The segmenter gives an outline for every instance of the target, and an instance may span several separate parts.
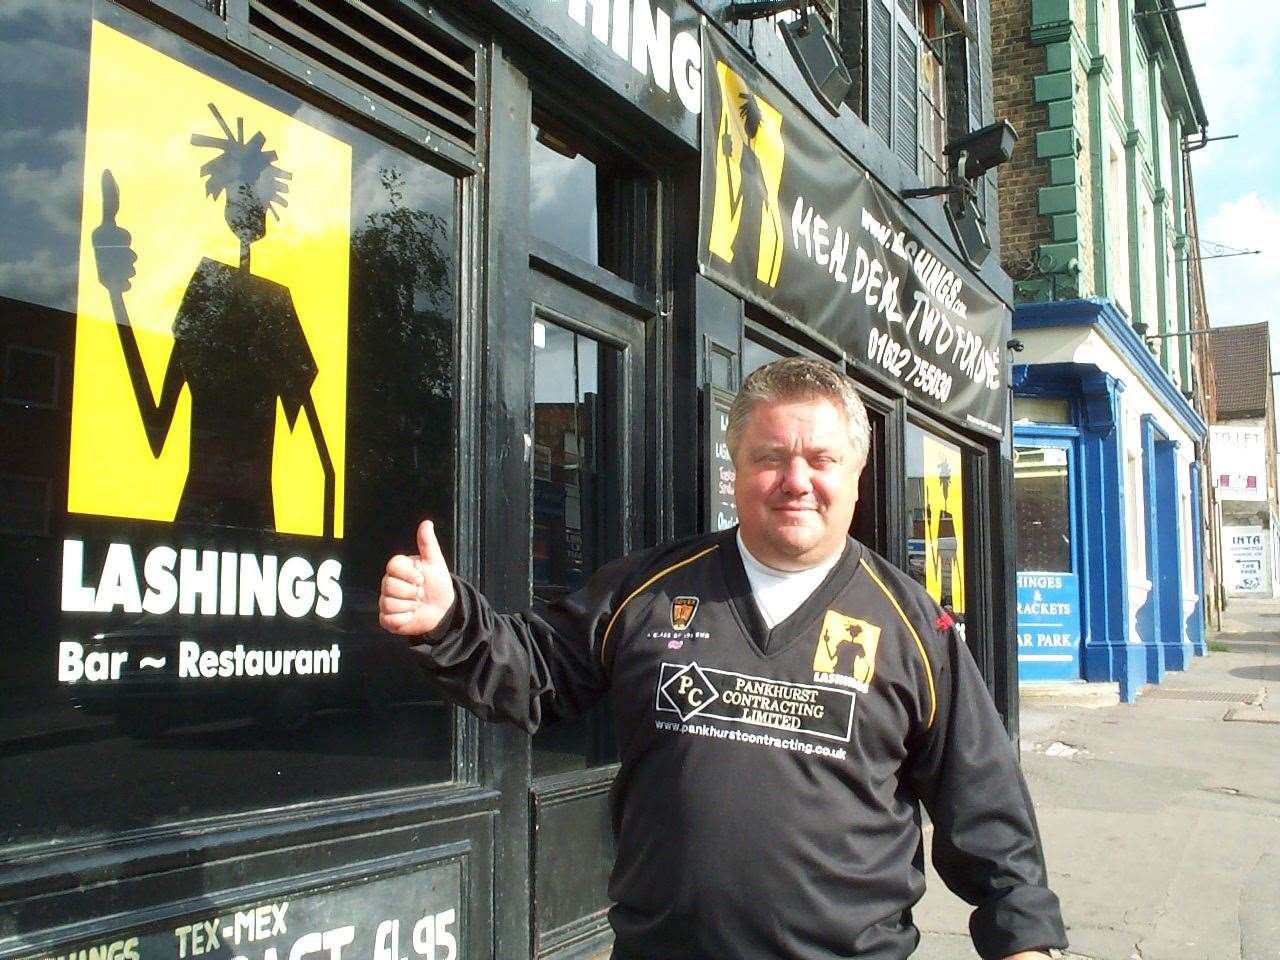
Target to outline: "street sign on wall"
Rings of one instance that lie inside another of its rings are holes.
[[[1260,526],[1223,526],[1222,537],[1225,565],[1224,578],[1228,593],[1256,593],[1269,592],[1266,571],[1266,553],[1268,538],[1266,529]]]

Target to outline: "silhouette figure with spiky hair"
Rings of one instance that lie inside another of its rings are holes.
[[[225,196],[224,216],[229,229],[241,241],[238,267],[203,258],[188,285],[172,325],[174,343],[157,403],[153,396],[122,294],[130,288],[137,257],[131,246],[131,234],[116,223],[120,190],[109,168],[102,173],[103,221],[92,233],[99,280],[109,293],[129,376],[152,453],[157,459],[163,452],[183,386],[191,393],[191,441],[188,472],[176,517],[180,521],[275,530],[275,514],[271,480],[278,400],[291,430],[304,412],[324,474],[324,537],[334,535],[335,473],[311,392],[318,369],[287,287],[250,272],[251,245],[265,235],[267,210],[279,221],[278,207],[287,207],[289,172],[276,165],[277,152],[264,149],[266,139],[260,131],[245,140],[243,118],[238,118],[234,134],[213,103],[208,106],[224,136],[192,135],[191,144],[220,151],[198,171],[206,180],[206,195],[215,201]]]
[[[735,138],[727,129],[720,144],[726,160],[725,169],[728,181],[730,210],[732,217],[742,213],[733,246],[751,255],[751,268],[754,274],[760,254],[762,224],[769,218],[770,202],[760,161],[752,145],[763,123],[763,113],[754,93],[745,91],[740,93],[738,111],[747,139],[742,145],[742,154],[739,161],[739,175],[735,181],[732,164],[728,162],[733,153]]]

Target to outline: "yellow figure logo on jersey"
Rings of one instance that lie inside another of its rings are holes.
[[[737,255],[754,258],[755,276],[761,283],[776,287],[781,267],[784,235],[778,197],[786,150],[781,132],[782,114],[748,87],[744,80],[723,61],[716,61],[716,74],[719,84],[721,106],[716,145],[715,188],[709,244],[710,253],[731,264]]]
[[[94,23],[90,64],[68,498],[69,512],[340,537],[343,527],[351,161],[350,146],[101,23]]]
[[[870,684],[875,672],[875,661],[880,633],[880,628],[866,621],[828,610],[825,615],[814,655],[813,673],[850,677],[864,688]]]

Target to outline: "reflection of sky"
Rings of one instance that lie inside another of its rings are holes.
[[[937,459],[925,464],[924,440],[927,432],[909,422],[906,429],[905,444],[906,475],[909,480],[938,475],[942,460]],[[932,441],[959,455],[959,448],[948,442],[930,435]]]
[[[74,310],[83,156],[83,125],[86,106],[90,4],[78,2],[49,3],[44,0],[6,0],[0,4],[0,134],[0,295],[70,311]]]
[[[566,403],[583,400],[586,395],[598,392],[597,381],[598,345],[589,338],[577,336],[559,327],[545,323],[545,347],[534,347],[535,403]],[[578,390],[575,398],[574,344],[576,340],[578,368],[576,372]]]
[[[598,263],[598,234],[596,180],[596,167],[591,161],[580,155],[571,160],[550,149],[531,136],[530,181],[530,228],[532,233],[591,263]]]
[[[0,153],[0,295],[75,312],[92,4],[86,0],[0,0]],[[148,44],[236,87],[353,146],[352,223],[358,229],[369,215],[389,207],[381,171],[394,168],[405,174],[399,186],[404,207],[434,213],[448,226],[447,244],[456,245],[453,178],[210,56],[197,51],[181,39],[113,8],[107,19],[130,30],[142,28]],[[145,104],[121,104],[122,111],[145,109]]]

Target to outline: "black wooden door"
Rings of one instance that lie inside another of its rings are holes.
[[[645,526],[643,489],[649,440],[645,414],[644,319],[535,269],[532,280],[533,366],[532,465],[532,590],[535,608],[583,585],[597,567],[639,546]],[[614,857],[607,796],[616,771],[617,754],[608,697],[583,717],[549,723],[532,741],[530,805],[533,954],[541,958],[579,949],[606,935],[606,880]]]

